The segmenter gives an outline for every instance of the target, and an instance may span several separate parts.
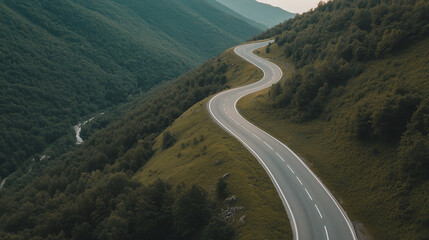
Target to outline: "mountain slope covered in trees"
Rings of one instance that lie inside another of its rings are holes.
[[[1,0],[0,5],[0,132],[0,176],[3,178],[18,168],[24,160],[29,160],[36,153],[42,154],[42,150],[61,136],[72,131],[72,127],[84,116],[131,99],[136,95],[163,81],[172,79],[227,48],[247,39],[260,30],[237,18],[215,8],[206,1],[188,0],[137,1],[133,0],[82,1],[78,0],[55,1],[47,0],[13,1]]]
[[[161,180],[148,184],[135,181],[132,176],[153,154],[153,142],[156,137],[189,107],[209,95],[226,88],[227,78],[224,73],[231,67],[219,59],[213,59],[198,68],[170,82],[151,90],[143,97],[136,100],[121,117],[93,135],[82,145],[77,150],[47,161],[36,162],[30,171],[23,169],[10,176],[4,188],[0,190],[0,239],[108,239],[218,239],[230,239],[234,233],[230,226],[223,219],[218,217],[220,209],[214,199],[209,197],[207,191],[198,186],[187,186],[177,183],[172,184]],[[166,141],[174,143],[174,138],[166,136]],[[171,143],[166,143],[165,148],[170,147]]]
[[[296,146],[344,202],[345,209],[352,217],[364,223],[376,239],[428,239],[429,209],[429,135],[429,80],[428,68],[429,18],[429,2],[420,0],[408,1],[403,0],[387,1],[360,0],[356,1],[337,0],[319,4],[318,8],[296,17],[261,34],[258,38],[276,37],[276,43],[266,49],[267,55],[293,64],[295,69],[289,78],[273,86],[266,95],[247,107],[248,117],[261,120],[257,123],[273,130],[283,125],[284,134],[302,131],[283,139]],[[259,108],[264,114],[260,115],[252,110],[258,101],[268,108]]]

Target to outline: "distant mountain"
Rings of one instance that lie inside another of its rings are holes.
[[[232,46],[244,41],[260,31],[242,20],[216,8],[206,1],[194,0],[107,0],[103,1],[91,0],[66,0],[60,1],[40,0],[14,1],[0,0],[0,176],[4,177],[11,172],[17,169],[21,162],[42,151],[59,137],[72,130],[72,126],[83,116],[95,111],[123,102],[163,81],[172,79]]]
[[[263,25],[269,28],[281,23],[290,18],[294,18],[295,14],[283,10],[283,9],[266,4],[258,2],[255,0],[215,0],[220,3],[241,15],[245,17]]]
[[[228,14],[238,18],[250,24],[250,25],[262,30],[267,30],[267,26],[261,23],[256,22],[256,21],[246,17],[240,14],[228,7],[220,3],[216,0],[208,0],[210,4],[222,11],[226,12]]]

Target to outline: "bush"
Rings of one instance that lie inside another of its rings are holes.
[[[375,109],[371,116],[372,122],[372,128],[375,135],[386,141],[392,141],[396,142],[400,140],[401,135],[406,131],[407,124],[411,117],[417,106],[417,99],[411,97],[396,96],[389,98],[388,97],[382,105]]]
[[[401,167],[406,177],[414,181],[423,181],[429,179],[429,175],[427,174],[429,171],[429,136],[424,136],[411,130],[406,132],[401,140],[400,146],[398,152],[400,159]]]
[[[164,150],[167,149],[173,145],[176,141],[176,140],[171,134],[169,131],[166,131],[163,135],[162,147]]]
[[[406,36],[406,32],[401,29],[393,29],[389,31],[385,31],[381,40],[377,45],[376,51],[376,55],[377,57],[381,57],[389,53],[396,47],[404,40]]]
[[[203,231],[202,240],[226,240],[233,239],[234,234],[234,230],[224,221],[220,218],[216,217],[213,217],[210,221],[210,222]]]
[[[200,187],[194,184],[190,189],[186,189],[181,195],[175,202],[173,206],[173,214],[175,229],[181,239],[187,239],[194,234],[199,231],[207,225],[211,217],[211,213],[210,204],[207,198],[207,193]]]
[[[224,178],[219,178],[219,179],[216,186],[216,195],[219,200],[223,200],[224,199],[228,196],[227,183],[222,179]]]

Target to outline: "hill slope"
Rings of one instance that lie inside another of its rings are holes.
[[[47,0],[15,1],[2,1],[0,3],[0,39],[2,43],[0,47],[0,131],[0,176],[4,177],[15,170],[21,163],[42,150],[61,136],[72,131],[72,126],[76,124],[81,117],[125,101],[161,82],[175,78],[204,60],[217,54],[229,47],[245,40],[259,31],[245,22],[216,9],[206,1],[136,1],[132,0],[118,1],[62,1],[57,3]]]
[[[287,142],[308,160],[315,170],[343,202],[343,206],[353,219],[364,223],[372,235],[377,239],[426,239],[429,235],[427,230],[429,205],[429,184],[428,177],[429,166],[428,105],[429,101],[428,68],[428,37],[429,31],[428,3],[424,1],[362,1],[354,2],[338,0],[322,4],[315,10],[296,17],[262,34],[261,38],[276,37],[276,43],[265,50],[263,54],[283,63],[292,63],[295,69],[286,80],[274,86],[269,90],[242,101],[241,110],[250,119],[257,119],[258,124]]]
[[[296,15],[283,10],[283,9],[266,4],[258,2],[254,0],[215,0],[220,3],[241,15],[258,23],[262,24],[268,28],[283,22],[286,20],[295,16]]]
[[[284,209],[269,178],[255,159],[242,146],[210,120],[204,104],[206,97],[228,87],[235,86],[260,79],[262,73],[238,57],[230,50],[220,57],[213,59],[179,78],[150,90],[145,96],[130,103],[122,113],[105,128],[97,132],[74,151],[48,160],[38,161],[9,177],[4,188],[0,189],[0,239],[105,239],[109,237],[113,239],[210,239],[221,236],[225,239],[232,239],[231,226],[235,229],[239,238],[248,239],[252,237],[276,239],[292,236]],[[235,201],[224,202],[225,195],[217,193],[219,177],[229,171],[225,194],[239,196]],[[228,147],[224,147],[221,141],[229,141]],[[96,117],[92,124],[103,119]]]

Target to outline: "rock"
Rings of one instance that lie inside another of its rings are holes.
[[[227,173],[223,175],[222,178],[223,179],[225,179],[230,176],[230,173]]]
[[[244,209],[244,207],[242,206],[232,206],[234,207],[229,207],[225,210],[222,211],[221,214],[222,217],[227,220],[233,219],[237,212],[238,212]]]
[[[222,161],[216,161],[214,164],[214,166],[216,166],[222,164]]]
[[[238,223],[240,224],[244,224],[245,223],[245,219],[246,215],[243,215],[243,216],[239,218]]]
[[[230,196],[232,197],[227,198],[224,200],[225,204],[230,205],[236,202],[237,201],[237,197],[234,195]]]

